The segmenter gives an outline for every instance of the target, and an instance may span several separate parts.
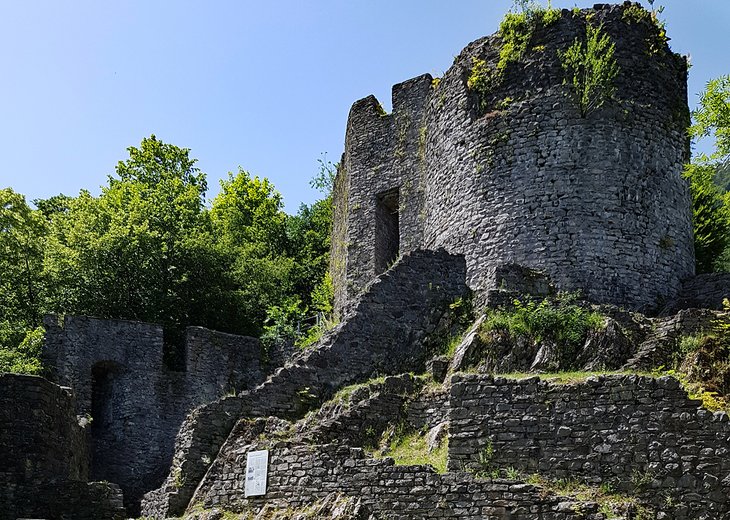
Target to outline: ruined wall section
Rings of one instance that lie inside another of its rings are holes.
[[[52,379],[65,386],[73,388],[78,414],[90,414],[92,406],[92,389],[93,385],[92,370],[96,364],[103,364],[105,369],[113,373],[112,377],[118,379],[135,378],[134,382],[130,381],[128,385],[136,383],[148,386],[144,381],[146,375],[158,374],[163,371],[162,351],[163,347],[163,333],[161,325],[122,320],[102,320],[89,317],[47,315],[44,320],[46,335],[43,355],[47,366],[51,367]]]
[[[723,310],[723,300],[730,297],[730,273],[709,273],[707,274],[700,274],[685,281],[680,292],[674,300],[670,301],[666,307],[661,311],[661,315],[666,316],[670,316],[684,309],[706,309]]]
[[[371,282],[344,321],[325,335],[322,340],[273,374],[261,385],[252,391],[225,398],[196,409],[188,416],[176,439],[175,454],[170,472],[162,487],[144,496],[143,511],[146,516],[162,518],[182,514],[200,482],[204,479],[218,453],[226,451],[226,442],[236,442],[229,437],[238,419],[273,416],[288,419],[298,419],[334,395],[337,390],[345,386],[366,381],[376,375],[393,375],[412,371],[422,372],[436,345],[429,344],[429,338],[447,323],[451,304],[457,299],[466,297],[469,291],[464,282],[466,267],[463,257],[445,252],[416,250],[403,256],[394,266]]]
[[[370,96],[355,103],[350,112],[346,134],[345,153],[334,186],[334,220],[331,263],[335,292],[335,313],[344,316],[346,304],[352,303],[370,281],[392,264],[398,255],[411,251],[420,246],[423,226],[423,177],[425,128],[424,124],[425,104],[431,88],[431,75],[424,75],[394,86],[392,95],[393,109],[392,114],[386,114],[375,97]]]
[[[263,359],[261,342],[256,338],[229,334],[200,327],[187,327],[185,349],[186,355],[186,393],[190,398],[190,403],[194,406],[214,400],[225,394],[253,388],[264,381],[270,368]]]
[[[32,517],[54,519],[60,518],[99,519],[124,518],[121,493],[117,486],[106,483],[88,482],[90,457],[87,442],[88,427],[81,427],[77,421],[74,401],[69,389],[60,387],[40,377],[0,373],[0,495],[0,520]]]
[[[720,412],[714,414],[700,407],[700,402],[691,400],[675,379],[666,377],[658,379],[636,376],[599,376],[576,385],[556,385],[541,381],[536,377],[519,381],[482,375],[456,375],[452,377],[448,469],[488,472],[495,468],[515,468],[526,474],[536,473],[556,479],[581,479],[594,484],[607,483],[617,492],[636,494],[662,508],[674,519],[725,518],[730,512],[730,422],[727,414]],[[663,498],[665,494],[674,498],[676,509],[668,508]]]
[[[589,299],[646,310],[653,309],[679,292],[681,281],[695,274],[689,191],[681,173],[688,154],[687,121],[686,59],[671,52],[651,21],[639,21],[626,10],[638,6],[597,4],[596,8],[575,12],[566,10],[549,26],[539,23],[523,56],[507,64],[501,80],[494,81],[490,91],[479,94],[467,84],[476,60],[483,60],[487,70],[496,71],[503,45],[498,35],[475,41],[464,49],[435,88],[427,94],[425,119],[417,138],[417,161],[411,177],[421,178],[425,196],[418,227],[400,226],[402,244],[421,241],[425,249],[442,247],[467,258],[469,285],[478,292],[479,304],[492,286],[495,266],[512,262],[547,272],[560,290],[582,290]],[[348,235],[354,250],[348,250],[344,281],[357,289],[372,277],[374,251],[367,239],[376,228],[365,203],[388,185],[401,182],[393,169],[381,168],[374,183],[375,167],[395,155],[399,134],[392,124],[385,129],[362,117],[369,98],[354,105],[348,129],[345,155],[348,179]],[[583,114],[569,84],[558,53],[566,51],[576,39],[585,39],[587,22],[601,27],[615,45],[615,57],[620,69],[613,98],[596,110]]]
[[[89,473],[89,455],[86,444],[86,432],[76,421],[73,398],[69,390],[53,384],[40,377],[4,373],[0,373],[0,445],[4,454],[1,474],[3,481],[30,484],[37,480],[87,480]]]
[[[545,492],[537,487],[515,481],[476,479],[471,475],[461,472],[439,475],[429,466],[395,466],[392,459],[371,459],[361,449],[335,445],[301,445],[282,442],[274,445],[243,445],[225,455],[227,463],[219,472],[211,476],[208,486],[200,488],[201,503],[207,507],[219,506],[232,511],[260,511],[266,505],[283,508],[300,507],[326,496],[333,491],[357,498],[376,515],[395,520],[430,518],[473,520],[502,520],[511,518],[529,520],[602,520],[606,517],[599,513],[597,504],[579,501]],[[259,448],[270,448],[267,496],[245,499],[244,493],[246,453]]]
[[[142,494],[160,485],[172,460],[175,436],[189,411],[195,407],[232,392],[253,388],[265,379],[268,368],[262,361],[262,350],[258,339],[221,333],[198,327],[189,327],[186,332],[184,355],[186,364],[186,372],[168,371],[163,362],[163,329],[160,325],[120,320],[104,320],[87,317],[67,316],[60,320],[55,316],[48,316],[45,321],[47,331],[44,355],[53,370],[54,381],[72,388],[77,398],[76,413],[90,418],[91,479],[105,480],[119,484],[124,492],[125,504],[132,513],[137,512]]]

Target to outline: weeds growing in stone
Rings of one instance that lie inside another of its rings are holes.
[[[573,43],[565,52],[557,51],[566,76],[564,83],[570,86],[580,108],[581,117],[585,117],[601,107],[614,96],[616,89],[614,82],[620,70],[615,58],[615,46],[608,34],[604,33],[602,26],[594,26],[587,22],[585,38],[576,38]]]
[[[488,333],[492,331],[503,331],[513,337],[524,336],[536,343],[551,341],[561,349],[562,366],[569,367],[577,350],[584,342],[589,332],[601,328],[606,320],[601,314],[577,304],[577,295],[563,294],[554,299],[545,299],[539,302],[532,300],[525,301],[514,300],[512,308],[495,310],[489,313],[480,330],[480,337],[487,345],[490,341]]]

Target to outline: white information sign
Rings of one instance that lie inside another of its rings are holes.
[[[268,458],[269,454],[268,450],[262,450],[260,451],[252,451],[247,454],[247,460],[245,478],[245,497],[256,496],[261,496],[266,494],[268,466]]]

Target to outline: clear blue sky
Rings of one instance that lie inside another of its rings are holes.
[[[218,1],[126,0],[118,2],[37,0],[4,0],[0,5],[0,187],[10,186],[31,200],[62,193],[74,196],[83,187],[97,194],[118,161],[127,157],[126,149],[154,133],[159,139],[189,149],[209,179],[209,199],[218,192],[218,180],[240,166],[254,174],[269,177],[283,195],[289,213],[318,198],[307,182],[318,169],[317,160],[325,151],[334,163],[342,152],[347,113],[353,101],[373,93],[389,108],[391,85],[426,72],[439,76],[468,42],[497,30],[499,20],[510,7],[511,0],[332,0],[314,1],[232,0]],[[656,0],[667,7],[664,13],[673,51],[691,55],[690,105],[708,79],[730,72],[730,0]],[[553,1],[555,7],[590,7],[594,2]]]

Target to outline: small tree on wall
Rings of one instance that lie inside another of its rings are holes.
[[[615,58],[615,45],[608,35],[604,33],[601,26],[596,27],[588,23],[586,27],[585,41],[579,37],[575,39],[572,45],[565,52],[557,51],[566,75],[564,83],[570,86],[580,108],[581,117],[585,117],[605,104],[616,92],[614,81],[620,70]]]

